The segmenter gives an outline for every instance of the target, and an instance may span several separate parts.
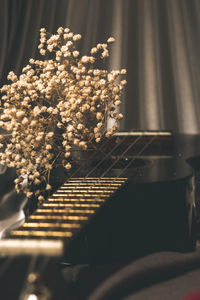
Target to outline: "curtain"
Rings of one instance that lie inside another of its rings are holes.
[[[30,57],[37,57],[37,45],[39,38],[39,31],[40,27],[46,27],[48,31],[54,33],[59,26],[68,27],[75,33],[81,33],[83,37],[80,46],[82,54],[87,54],[90,48],[97,43],[106,41],[109,36],[115,36],[116,42],[112,48],[110,57],[107,67],[111,69],[127,68],[127,79],[128,83],[124,94],[121,109],[124,114],[124,118],[121,123],[121,130],[171,130],[175,132],[196,133],[200,132],[200,40],[200,0],[194,0],[91,0],[0,0],[0,82],[2,86],[6,81],[7,73],[12,70],[19,74],[22,67],[26,65]]]

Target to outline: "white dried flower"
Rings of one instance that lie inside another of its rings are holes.
[[[84,129],[84,125],[82,124],[78,124],[77,129],[79,130],[83,130]]]
[[[121,71],[121,75],[122,73],[123,75],[127,73],[126,69],[122,69]]]
[[[82,141],[80,142],[79,143],[79,147],[84,150],[87,150],[87,146],[86,142]]]
[[[126,80],[122,80],[120,83],[122,84],[120,85],[126,85],[127,83],[127,81]]]
[[[38,198],[39,201],[44,201],[44,197],[40,195]]]
[[[103,118],[103,114],[101,112],[97,112],[96,115],[97,120],[102,120]]]
[[[24,119],[23,117],[22,123],[23,125],[27,125],[29,122],[28,118],[26,116]]]
[[[119,106],[121,103],[122,102],[118,100],[114,102],[115,107],[116,106]]]
[[[57,33],[60,35],[63,33],[64,29],[63,27],[59,27],[57,30]]]
[[[46,190],[51,190],[52,188],[53,187],[49,184],[46,185]]]
[[[109,56],[109,52],[107,51],[103,51],[101,55],[103,59],[104,58],[105,58]]]
[[[79,51],[73,51],[73,55],[76,59],[79,55]]]
[[[117,123],[123,116],[115,109],[121,104],[120,97],[127,80],[118,81],[120,76],[126,74],[126,69],[109,71],[95,68],[95,63],[109,56],[109,44],[114,42],[114,38],[109,38],[106,43],[99,44],[90,50],[90,55],[79,57],[79,51],[75,48],[76,41],[80,40],[81,35],[70,32],[69,28],[58,27],[57,34],[49,35],[43,27],[40,31],[40,43],[38,47],[41,54],[46,56],[44,60],[29,59],[29,64],[23,68],[22,73],[18,78],[13,71],[8,74],[8,78],[12,83],[1,88],[3,102],[0,117],[0,126],[9,133],[1,139],[0,148],[6,149],[0,155],[0,163],[16,168],[17,176],[15,183],[17,192],[24,191],[28,198],[34,194],[29,189],[32,184],[38,185],[38,190],[34,193],[40,201],[44,200],[44,193],[52,189],[48,182],[49,173],[53,167],[62,162],[63,166],[68,170],[71,168],[70,157],[73,150],[73,145],[87,151],[88,146],[101,141],[104,136],[109,137],[117,130]],[[105,125],[108,117],[113,118],[115,124],[110,130],[106,131]],[[24,177],[28,177],[28,186],[24,189],[23,185]]]
[[[66,157],[64,158],[68,158],[72,155],[71,154],[70,152],[66,152],[64,156]]]
[[[66,169],[69,170],[71,169],[71,164],[69,163],[68,162],[65,166]]]
[[[33,193],[34,192],[27,192],[26,195],[28,198],[32,197]]]
[[[111,43],[115,42],[115,38],[111,37],[109,38],[108,38],[107,42],[110,43]]]
[[[83,56],[81,60],[83,63],[89,63],[90,62],[90,58],[87,56]],[[85,70],[85,69],[84,68],[84,70]]]
[[[54,132],[48,132],[47,135],[48,138],[52,138],[54,136]]]
[[[123,114],[120,113],[116,115],[116,118],[119,120],[123,118]]]
[[[53,147],[49,144],[47,144],[46,147],[47,150],[51,150],[52,148]]]
[[[35,186],[36,185],[38,185],[42,182],[40,180],[36,178],[34,181]]]

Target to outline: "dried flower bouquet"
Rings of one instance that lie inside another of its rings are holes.
[[[18,77],[11,71],[8,76],[11,83],[0,88],[3,95],[1,99],[2,103],[0,125],[8,133],[1,136],[0,147],[4,149],[0,154],[0,163],[5,164],[9,167],[15,167],[17,175],[15,182],[16,191],[25,193],[30,198],[33,193],[30,188],[33,184],[38,186],[45,181],[44,191],[52,190],[48,180],[50,171],[60,161],[67,170],[71,169],[70,157],[73,145],[85,150],[92,143],[99,143],[103,137],[110,137],[117,129],[118,122],[123,116],[115,110],[121,104],[120,97],[127,80],[119,80],[119,76],[126,74],[126,70],[108,72],[107,70],[95,68],[96,63],[109,56],[109,44],[114,42],[114,38],[109,38],[106,43],[97,45],[91,49],[90,55],[80,57],[75,45],[81,38],[81,34],[74,34],[67,28],[60,27],[55,35],[48,34],[43,27],[40,31],[40,43],[38,47],[41,55],[45,56],[43,60],[35,60],[31,58],[28,65],[22,70],[22,74]],[[114,119],[115,125],[110,129],[106,131],[106,123],[108,118]],[[39,201],[44,200],[43,192],[39,189],[34,192]],[[28,175],[28,185],[24,186],[23,181]]]

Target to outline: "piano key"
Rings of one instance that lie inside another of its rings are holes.
[[[99,189],[97,190],[92,188],[90,189],[85,190],[83,189],[66,189],[63,194],[63,190],[59,191],[59,190],[55,193],[52,195],[56,196],[62,194],[60,195],[64,194],[75,193],[73,194],[79,193],[83,193],[83,196],[87,191],[87,193],[100,194],[109,193],[109,194],[113,193],[113,190],[106,189],[105,191],[105,187],[103,190]]]
[[[122,185],[122,183],[111,183],[113,182],[105,183],[96,182],[92,185],[91,183],[83,182],[77,183],[73,182],[75,183],[71,182],[73,183],[66,183],[61,187],[59,188],[72,187],[77,186],[81,186],[81,188],[83,187],[88,188],[88,186],[91,187],[91,186],[96,187],[94,186],[99,187],[108,187],[106,186],[116,187],[116,188]]]
[[[74,228],[80,228],[80,224],[72,223],[54,223],[38,222],[27,222],[25,223],[20,227],[25,228],[71,228],[69,229]]]
[[[81,203],[60,203],[56,204],[52,203],[43,203],[43,207],[91,207],[95,208],[95,207],[97,208],[101,206],[99,204],[89,203],[91,204]]]
[[[64,216],[48,215],[31,215],[29,218],[29,220],[46,220],[50,221],[53,220],[51,221],[62,220],[63,222],[66,221],[87,221],[88,219],[88,217],[86,216],[68,216],[62,215]]]
[[[60,213],[64,214],[62,213],[78,214],[94,214],[95,212],[95,210],[81,209],[68,209],[64,208],[59,209],[51,208],[48,209],[44,208],[40,207],[42,208],[36,210],[36,213],[59,213],[60,215]]]
[[[78,198],[79,199],[75,198],[64,198],[66,197],[60,198],[52,198],[54,197],[48,199],[48,201],[52,202],[56,202],[60,201],[65,202],[77,202],[77,200],[81,202],[105,202],[105,199],[91,198],[93,199],[89,198],[84,198],[86,199],[80,198],[82,199]]]
[[[62,240],[51,240],[41,239],[43,240],[37,239],[4,239],[6,240],[1,240],[0,251],[1,254],[8,255],[15,255],[13,256],[20,255],[37,255],[58,256],[62,256],[64,253],[64,244]]]
[[[75,194],[77,193],[76,192],[63,194],[54,194],[51,196],[55,197],[58,196],[61,197],[59,196],[67,197],[65,196],[69,197],[73,197],[77,196],[75,197],[81,197],[82,199],[83,195],[85,197],[95,197],[98,195],[96,194],[88,193],[88,190],[87,193],[85,191],[84,195],[80,193]],[[101,196],[104,198],[110,197],[111,196],[111,192],[110,194],[102,194]]]
[[[115,184],[105,183],[107,184],[96,183],[95,185],[80,183],[82,184],[77,185],[80,186],[82,190],[83,189],[88,189],[89,186],[92,189],[104,189],[109,187],[109,189],[113,190],[117,190],[119,186],[121,186],[120,182],[119,184]],[[66,190],[72,188],[78,184],[64,184],[64,185],[60,187],[57,191],[57,192],[61,190]]]
[[[32,237],[49,237],[62,238],[66,237],[67,238],[72,237],[72,232],[64,231],[38,231],[34,230],[28,231],[18,230],[14,230],[11,232],[12,236],[16,236],[27,237],[25,236]]]

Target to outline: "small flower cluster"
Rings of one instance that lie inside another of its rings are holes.
[[[48,34],[43,27],[40,31],[40,43],[38,47],[41,55],[46,57],[42,60],[30,59],[28,65],[22,70],[22,74],[18,77],[13,72],[9,73],[8,78],[12,83],[1,88],[2,95],[2,110],[0,118],[0,127],[6,130],[7,134],[2,136],[0,146],[4,151],[0,152],[0,163],[16,168],[17,176],[15,183],[17,192],[23,191],[29,197],[33,196],[29,187],[34,184],[39,186],[42,182],[46,181],[45,188],[48,192],[51,188],[48,181],[49,173],[59,160],[68,171],[71,167],[70,156],[74,144],[85,151],[92,142],[99,143],[104,136],[109,137],[117,130],[118,121],[124,116],[115,109],[120,105],[120,97],[127,80],[119,80],[120,75],[126,74],[126,70],[108,72],[107,70],[95,68],[96,63],[109,56],[109,44],[114,42],[114,38],[109,38],[106,43],[97,45],[91,49],[90,55],[81,57],[75,46],[76,42],[81,39],[81,34],[74,34],[67,28],[60,27],[55,35]],[[116,121],[111,129],[106,130],[107,118],[112,118]],[[44,200],[39,188],[35,193],[39,200]],[[28,175],[28,186],[24,187],[23,181]]]

